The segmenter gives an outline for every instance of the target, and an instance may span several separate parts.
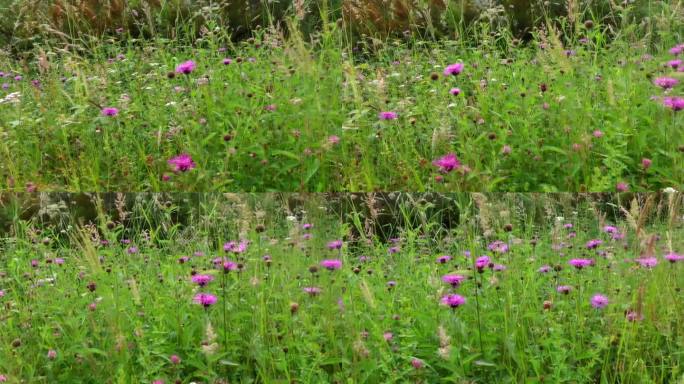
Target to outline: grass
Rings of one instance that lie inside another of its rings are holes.
[[[614,195],[615,204],[605,210],[592,198],[547,195],[529,207],[522,195],[459,196],[457,200],[480,208],[462,208],[459,225],[448,227],[419,208],[399,207],[403,217],[422,213],[423,221],[415,226],[400,218],[393,223],[399,234],[394,243],[381,240],[354,210],[342,217],[323,207],[329,204],[323,196],[309,196],[298,209],[265,195],[206,198],[183,226],[173,218],[179,207],[158,195],[137,196],[134,208],[103,211],[91,222],[75,218],[57,225],[56,219],[12,217],[12,228],[3,240],[0,281],[3,329],[0,333],[0,373],[7,382],[132,383],[224,383],[231,382],[278,383],[477,382],[674,383],[684,379],[682,299],[684,261],[669,263],[662,256],[683,249],[681,196],[638,195],[631,204]],[[466,298],[464,305],[449,310],[439,300],[451,291]],[[198,291],[216,295],[216,303],[205,308],[192,302]],[[250,245],[241,253],[223,251],[224,242],[247,240]],[[506,269],[484,267],[480,274],[474,263],[483,254]],[[240,264],[226,274],[212,262],[218,256]],[[458,288],[452,288],[440,279],[448,273],[467,277]],[[592,258],[596,264],[577,271],[568,262],[574,258]],[[603,309],[591,308],[590,299],[596,294],[606,295],[610,303]],[[319,265],[323,259],[341,259],[342,269],[329,271]],[[214,276],[203,288],[190,280],[193,274]],[[634,259],[652,256],[659,262],[651,268],[640,266]],[[502,254],[488,249],[497,239],[509,246]],[[342,238],[342,249],[327,249],[326,243]],[[584,247],[590,239],[604,240],[596,250]],[[320,287],[320,295],[307,295],[303,287]],[[568,295],[555,291],[560,284],[573,287]],[[613,225],[624,238],[607,233],[606,225]],[[436,258],[448,254],[454,257],[442,264]],[[552,268],[547,274],[537,271],[546,264]]]
[[[391,40],[351,44],[345,32],[329,22],[308,42],[292,26],[287,38],[271,30],[255,32],[255,40],[229,44],[223,31],[209,33],[191,45],[159,38],[147,41],[129,38],[126,33],[80,42],[87,53],[46,44],[36,49],[36,60],[0,59],[0,70],[8,74],[0,108],[0,182],[3,190],[96,191],[353,191],[394,190],[431,191],[612,191],[625,187],[633,191],[650,191],[684,184],[682,115],[663,105],[663,98],[680,96],[684,80],[666,93],[652,83],[655,78],[666,76],[682,79],[681,73],[665,64],[675,58],[668,50],[682,41],[681,30],[669,27],[643,35],[628,29],[617,33],[597,20],[591,29],[579,26],[577,34],[561,36],[555,29],[538,30],[531,41],[520,42],[504,31],[490,34],[486,26],[474,27],[460,40]],[[452,152],[462,163],[454,172],[442,174],[432,162]],[[184,153],[191,155],[196,167],[186,172],[174,172],[167,160]],[[166,76],[185,60],[194,60],[198,67],[189,75]],[[441,76],[446,65],[462,62],[465,70],[457,76]],[[398,113],[397,120],[381,121],[377,115],[385,110]],[[102,108],[117,107],[117,116],[102,116]],[[461,88],[458,97],[448,93],[454,87]],[[230,65],[222,64],[226,57],[234,59]],[[642,166],[643,159],[651,160],[650,167]]]

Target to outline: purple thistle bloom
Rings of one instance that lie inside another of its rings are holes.
[[[232,59],[230,58],[224,58],[222,62],[223,62],[224,65],[230,65],[232,63]]]
[[[571,259],[568,263],[577,269],[580,270],[586,267],[593,265],[594,261],[591,259],[584,259],[581,258],[577,259]]]
[[[452,274],[447,274],[449,275],[445,275],[442,277],[442,281],[446,283],[451,285],[453,287],[458,287],[466,278],[465,276]]]
[[[192,282],[197,284],[201,287],[205,286],[210,282],[214,280],[214,277],[211,275],[198,274],[191,277]]]
[[[641,258],[635,259],[636,262],[641,265],[641,267],[647,268],[651,268],[655,267],[658,263],[658,259],[655,257],[649,257],[645,258]]]
[[[195,295],[193,299],[194,303],[201,305],[207,308],[216,303],[217,301],[217,297],[211,294],[205,293],[197,293],[199,294]]]
[[[539,273],[546,273],[550,272],[552,268],[548,265],[541,266],[538,270]]]
[[[112,117],[118,115],[119,111],[117,108],[113,107],[106,107],[101,110],[101,114],[104,116],[108,116]]]
[[[440,172],[447,173],[451,171],[460,168],[461,164],[457,157],[455,153],[449,153],[431,163],[440,168]]]
[[[320,288],[316,287],[305,287],[304,286],[303,291],[311,296],[315,296],[321,293],[322,290]]]
[[[487,256],[482,256],[478,258],[477,257],[475,265],[477,269],[481,271],[482,270],[486,267],[488,267],[490,263],[490,258]]]
[[[466,304],[466,299],[462,296],[455,294],[448,294],[450,295],[443,296],[440,301],[441,301],[441,304],[451,307],[453,309],[457,308],[462,305]]]
[[[228,272],[237,270],[238,268],[237,264],[235,262],[229,261],[225,261],[222,263],[222,267],[224,271],[224,273],[228,273]]]
[[[682,65],[683,61],[679,59],[674,59],[676,60],[672,60],[668,61],[667,65],[672,68],[675,69],[676,69]]]
[[[340,269],[342,266],[342,261],[338,259],[325,259],[327,260],[322,260],[320,263],[321,266],[331,271],[334,270]]]
[[[592,306],[593,307],[597,309],[601,309],[608,305],[609,301],[607,297],[603,295],[599,294],[597,294],[592,297],[590,301]]]
[[[613,226],[604,226],[603,229],[604,232],[611,234],[618,232],[618,231],[617,227]]]
[[[669,50],[669,53],[676,56],[684,52],[684,44],[678,44]]]
[[[396,246],[393,246],[388,249],[389,254],[394,254],[399,252],[400,251],[400,247]]]
[[[335,249],[341,249],[343,244],[342,240],[333,240],[335,241],[328,242],[327,247],[332,250]]]
[[[451,88],[449,92],[451,92],[449,93],[455,96],[458,96],[461,92],[460,88]]]
[[[574,227],[572,223],[566,223],[565,225],[564,223],[564,228],[569,229],[573,228]]]
[[[443,72],[444,76],[450,76],[454,75],[454,76],[459,74],[463,71],[464,67],[464,63],[453,63],[455,64],[448,65]]]
[[[451,260],[453,258],[449,255],[445,255],[438,257],[437,260],[438,263],[444,264]]]
[[[196,65],[194,61],[190,60],[187,61],[180,64],[176,67],[176,72],[178,73],[189,74],[195,70],[196,66]]]
[[[398,118],[398,114],[396,112],[390,111],[383,111],[378,114],[378,118],[381,120],[394,120]]]
[[[673,252],[671,252],[667,254],[663,257],[671,263],[674,263],[680,261],[684,261],[684,255],[680,255]]]
[[[391,280],[387,282],[387,285],[389,289],[394,288],[397,284],[397,282],[393,280]]]
[[[139,252],[139,251],[138,247],[134,246],[132,246],[128,248],[127,251],[128,254],[135,254]]]
[[[508,244],[502,241],[498,240],[493,242],[488,245],[488,249],[493,252],[498,253],[505,253],[509,250]]]
[[[676,112],[680,111],[684,109],[684,98],[680,97],[667,97],[665,98],[664,98],[662,103],[666,107],[671,109]]]
[[[560,285],[558,286],[557,286],[556,290],[558,293],[567,294],[572,290],[572,287],[570,286],[564,285]]]
[[[633,310],[628,310],[625,315],[627,320],[631,322],[640,321],[644,319],[643,315]]]
[[[189,154],[184,153],[179,155],[168,160],[169,165],[173,166],[175,172],[185,172],[189,170],[194,169],[196,165],[193,160]]]
[[[654,84],[664,89],[670,89],[677,85],[679,81],[677,79],[669,77],[659,77],[654,80]]]
[[[502,271],[506,270],[506,266],[502,264],[495,264],[492,269],[494,270],[492,271]]]
[[[313,228],[313,224],[307,223],[306,223],[302,225],[302,227],[304,230],[308,230],[312,228]]]
[[[594,249],[596,248],[603,243],[603,241],[599,239],[592,239],[586,243],[586,248],[590,249]]]

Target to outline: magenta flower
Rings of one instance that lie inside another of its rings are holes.
[[[679,81],[677,79],[669,77],[659,77],[654,80],[654,84],[664,89],[670,89],[677,85]]]
[[[230,58],[224,58],[222,62],[223,62],[224,65],[230,65],[232,63],[232,59]]]
[[[569,264],[579,270],[580,270],[586,267],[593,265],[594,261],[591,259],[584,259],[581,258],[577,259],[570,259]]]
[[[398,118],[398,114],[396,112],[388,111],[383,111],[378,114],[378,118],[381,120],[394,120]]]
[[[671,263],[674,263],[680,261],[684,261],[684,255],[680,255],[673,252],[671,252],[667,254],[663,257]]]
[[[444,264],[451,260],[453,258],[449,255],[445,255],[438,257],[437,260],[438,263]]]
[[[341,268],[342,266],[342,261],[338,259],[325,259],[327,260],[322,260],[320,263],[321,266],[329,270],[336,270]]]
[[[316,287],[305,287],[304,286],[303,291],[311,296],[315,296],[321,293],[322,290],[320,288]]]
[[[596,248],[603,243],[603,241],[599,239],[592,239],[586,243],[586,248],[590,249],[594,249]]]
[[[629,186],[627,183],[623,182],[618,182],[616,186],[616,190],[619,192],[626,192],[629,190]]]
[[[211,294],[205,293],[199,293],[193,297],[195,298],[193,299],[194,303],[201,305],[207,308],[216,303],[217,301],[217,297]]]
[[[684,52],[684,44],[678,44],[669,50],[669,53],[676,56]]]
[[[57,353],[56,351],[52,349],[47,352],[47,358],[50,360],[55,360],[57,357]]]
[[[341,249],[343,244],[342,240],[335,240],[327,243],[327,248],[332,250],[335,249]]]
[[[235,262],[229,261],[225,261],[222,263],[222,267],[224,271],[224,273],[228,273],[228,272],[237,270],[238,268],[237,264]]]
[[[486,267],[488,267],[490,263],[490,258],[487,256],[482,256],[478,258],[477,257],[475,265],[478,270],[481,271]]]
[[[672,68],[675,69],[676,69],[682,65],[683,61],[679,59],[674,59],[676,60],[672,60],[668,61],[667,65]]]
[[[335,145],[339,144],[340,140],[340,137],[335,135],[332,135],[328,137],[328,141],[331,145]]]
[[[440,301],[442,305],[444,305],[448,306],[453,309],[457,308],[460,306],[464,305],[466,303],[466,299],[462,296],[455,294],[448,294],[450,295],[443,296]]]
[[[546,273],[550,272],[552,268],[548,265],[541,266],[538,270],[539,273]]]
[[[170,356],[170,360],[172,364],[177,365],[181,363],[181,359],[177,354],[176,356],[175,354]]]
[[[641,163],[643,168],[646,169],[650,168],[652,164],[652,160],[647,158],[642,158]]]
[[[607,297],[603,295],[599,294],[597,294],[592,297],[590,301],[592,306],[593,307],[597,309],[601,309],[608,305],[609,301]]]
[[[564,285],[560,285],[558,286],[557,286],[556,290],[558,293],[567,294],[572,290],[572,287],[570,286]]]
[[[432,162],[432,164],[440,168],[440,172],[447,173],[451,171],[460,168],[461,164],[457,157],[455,153],[449,153],[438,159]]]
[[[493,242],[488,245],[488,249],[493,252],[498,253],[505,253],[509,250],[508,244],[502,241],[498,240]]]
[[[185,172],[189,170],[194,169],[196,165],[193,160],[189,154],[184,153],[179,155],[168,160],[169,165],[173,166],[175,172]]]
[[[313,224],[307,223],[306,223],[302,225],[302,229],[307,230],[308,230],[312,228],[313,228]]]
[[[442,277],[442,281],[446,283],[451,285],[453,287],[458,287],[466,278],[465,276],[452,274],[447,274],[449,275],[445,275]]]
[[[639,258],[634,260],[643,267],[646,268],[650,268],[648,269],[655,267],[658,263],[658,259],[655,257],[649,257],[645,258]]]
[[[180,64],[176,67],[176,72],[178,73],[189,74],[195,70],[196,66],[196,65],[194,61],[190,60],[187,61]]]
[[[449,93],[455,96],[458,96],[461,92],[460,88],[451,88],[449,92],[451,92]]]
[[[454,75],[454,76],[459,74],[463,71],[464,67],[464,63],[456,63],[449,65],[445,68],[444,72],[444,76],[450,76]]]
[[[604,232],[611,234],[615,233],[619,232],[618,231],[617,227],[613,226],[604,226],[603,228]]]
[[[101,114],[104,116],[108,116],[112,117],[118,115],[119,111],[117,108],[113,107],[106,107],[101,110]]]
[[[139,251],[138,247],[134,246],[132,246],[128,248],[127,251],[128,254],[137,254]]]
[[[421,369],[424,365],[423,361],[419,359],[415,358],[414,357],[411,361],[411,365],[416,369]]]
[[[628,310],[625,315],[627,320],[628,321],[632,322],[639,321],[643,320],[643,315],[633,310]]]
[[[665,98],[664,98],[662,103],[666,107],[671,109],[676,112],[680,111],[684,109],[684,98],[680,97],[667,97]]]
[[[214,277],[211,275],[198,274],[191,277],[192,282],[197,284],[201,287],[205,286],[210,282],[214,280]]]

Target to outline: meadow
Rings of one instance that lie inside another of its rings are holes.
[[[0,55],[0,188],[12,191],[297,191],[306,192],[399,190],[410,191],[652,191],[684,185],[683,80],[681,4],[675,1],[660,13],[653,11],[648,22],[621,25],[594,18],[588,11],[566,18],[544,20],[522,38],[489,22],[474,23],[442,38],[411,34],[401,37],[359,37],[323,13],[321,27],[313,33],[302,33],[296,18],[285,19],[287,29],[274,25],[252,30],[249,39],[235,41],[226,27],[208,21],[196,38],[136,37],[126,28],[112,28],[94,36],[84,34],[36,43],[29,52]]]
[[[282,194],[203,195],[181,224],[178,218],[184,196],[146,194],[117,197],[115,207],[105,210],[98,195],[92,195],[100,213],[90,220],[78,215],[73,204],[59,209],[61,196],[3,196],[2,213],[9,215],[10,228],[2,233],[0,268],[0,320],[0,382],[15,383],[405,383],[676,383],[684,380],[684,292],[684,216],[681,193],[630,195],[554,195],[476,194],[448,195],[459,213],[448,226],[444,211],[430,210],[424,196],[410,193],[396,209],[390,226],[375,226],[377,218],[385,214],[376,195],[363,196],[371,211],[337,210],[330,195],[286,196]]]

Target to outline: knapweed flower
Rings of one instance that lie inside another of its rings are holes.
[[[680,97],[666,97],[667,98],[664,98],[662,103],[666,107],[671,109],[676,112],[684,109],[684,98]]]
[[[217,297],[211,294],[205,293],[199,293],[194,296],[193,302],[197,304],[201,305],[207,308],[216,303],[217,301]]]
[[[556,290],[558,293],[567,294],[572,290],[572,287],[570,286],[564,285],[560,285],[556,287]]]
[[[394,120],[398,118],[398,114],[396,112],[388,111],[383,111],[378,114],[378,118],[381,120]]]
[[[444,264],[451,260],[453,258],[449,255],[444,255],[437,258],[436,261],[441,264]]]
[[[577,259],[571,259],[568,263],[572,266],[579,270],[589,266],[593,265],[594,261],[591,259],[584,259],[581,258]]]
[[[495,264],[492,269],[494,270],[492,271],[497,271],[497,272],[506,270],[506,266],[502,264]]]
[[[461,89],[459,88],[451,88],[449,92],[451,94],[455,96],[457,96],[461,93]]]
[[[604,136],[604,133],[600,130],[594,130],[593,133],[592,133],[595,138],[600,138]]]
[[[230,65],[232,63],[232,59],[230,58],[224,58],[222,62],[225,65]]]
[[[674,263],[680,261],[684,261],[684,255],[680,255],[673,252],[670,252],[664,256],[665,259],[671,263]]]
[[[307,223],[306,223],[302,225],[302,229],[307,230],[308,230],[312,228],[313,228],[313,224]]]
[[[231,261],[224,261],[222,264],[222,266],[224,273],[227,273],[231,271],[234,271],[238,269],[238,267],[236,263]]]
[[[488,249],[493,252],[498,253],[505,253],[509,250],[508,244],[502,241],[498,240],[493,242],[488,245]]]
[[[339,136],[333,135],[332,135],[328,137],[328,143],[332,145],[336,145],[339,144],[340,140],[341,140]]]
[[[650,168],[652,164],[652,160],[648,158],[642,158],[641,163],[643,168],[646,169]]]
[[[597,309],[601,309],[608,305],[609,301],[607,297],[603,295],[599,294],[597,294],[592,297],[590,301],[592,306],[593,307]]]
[[[626,192],[629,190],[629,186],[627,183],[623,182],[618,182],[616,185],[616,190],[619,192]]]
[[[185,172],[189,170],[194,169],[196,166],[192,158],[189,154],[184,153],[179,155],[168,160],[168,164],[173,167],[174,172]]]
[[[654,80],[655,85],[667,90],[672,88],[677,85],[679,81],[677,79],[669,77],[659,77]]]
[[[604,226],[603,229],[604,232],[611,234],[618,232],[618,228],[617,227],[608,225],[609,226]]]
[[[113,107],[106,107],[101,110],[101,114],[104,116],[108,116],[112,117],[118,115],[119,111],[117,108]]]
[[[57,357],[57,353],[56,351],[52,349],[47,352],[47,358],[50,360],[55,360]]]
[[[342,261],[338,259],[325,259],[327,260],[322,260],[320,263],[321,266],[329,270],[336,270],[341,268],[342,266]]]
[[[128,254],[137,254],[139,251],[138,247],[134,246],[132,246],[128,248],[127,251]]]
[[[669,49],[669,53],[676,56],[684,52],[684,44],[679,44]]]
[[[423,361],[419,359],[415,358],[414,357],[411,361],[411,365],[416,369],[421,369],[424,365]]]
[[[197,284],[201,287],[205,286],[210,282],[214,280],[214,277],[211,275],[198,274],[193,276],[192,275],[191,281],[192,279],[192,282]]]
[[[343,244],[342,240],[335,240],[327,243],[327,248],[332,250],[335,249],[341,249]]]
[[[466,299],[464,297],[457,294],[448,294],[450,295],[443,296],[440,301],[442,305],[444,305],[448,306],[453,309],[457,308],[460,306],[464,305],[466,303]]]
[[[587,242],[585,246],[589,249],[594,249],[596,248],[603,243],[603,241],[599,239],[592,239]]]
[[[461,164],[457,157],[455,153],[449,153],[436,160],[434,160],[432,164],[440,168],[440,172],[447,173],[459,168]]]
[[[181,363],[181,358],[177,355],[171,355],[170,358],[171,363],[175,365],[177,365]]]
[[[633,310],[627,310],[625,314],[626,320],[632,322],[639,321],[643,320],[643,315]]]
[[[455,64],[448,65],[444,70],[443,74],[448,77],[449,76],[456,75],[460,74],[463,70],[464,68],[464,64],[462,63],[453,63]]]
[[[482,256],[478,258],[477,257],[475,265],[478,270],[481,271],[486,267],[488,267],[490,263],[490,258],[487,256]]]
[[[388,248],[388,253],[390,254],[394,254],[399,252],[401,247],[395,246]]]
[[[667,62],[667,65],[672,68],[675,69],[676,69],[682,65],[683,61],[679,59],[674,59],[676,60],[671,60]]]
[[[648,257],[644,258],[639,258],[634,260],[643,267],[646,268],[650,268],[648,269],[655,267],[658,263],[658,259],[655,257]]]
[[[393,338],[393,333],[391,332],[384,332],[383,335],[384,340],[388,342],[392,340]]]
[[[445,275],[442,277],[442,281],[446,283],[451,285],[453,287],[458,287],[466,278],[465,276],[453,274],[447,274],[449,275]]]
[[[541,266],[538,270],[539,273],[546,273],[550,272],[552,268],[548,265]]]
[[[193,60],[189,60],[180,64],[176,67],[176,72],[178,73],[189,74],[194,71],[195,67],[196,69],[196,64]]]
[[[322,290],[320,288],[316,287],[304,287],[303,290],[306,293],[311,296],[315,296],[321,293]]]

